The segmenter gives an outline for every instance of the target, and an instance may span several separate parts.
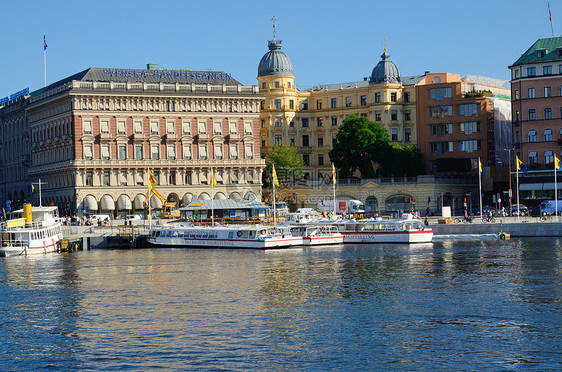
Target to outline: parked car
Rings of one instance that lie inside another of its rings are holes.
[[[529,210],[528,207],[522,204],[513,204],[512,206],[511,213],[512,215],[517,216],[517,215],[521,216],[525,216],[529,214]]]
[[[127,221],[143,220],[142,219],[144,218],[140,215],[137,214],[133,215],[127,215],[124,220]]]

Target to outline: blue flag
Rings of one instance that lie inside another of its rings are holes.
[[[46,37],[44,34],[44,52],[47,48]]]
[[[517,164],[517,169],[526,174],[528,174],[527,170],[527,166],[517,157],[516,156]]]

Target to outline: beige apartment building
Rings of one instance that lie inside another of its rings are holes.
[[[148,189],[148,169],[152,172],[157,182],[156,190],[168,201],[183,205],[195,198],[210,199],[212,193],[218,199],[261,198],[261,178],[264,162],[260,157],[259,124],[259,105],[262,98],[256,86],[243,86],[228,73],[211,71],[161,70],[150,66],[147,70],[91,68],[0,106],[1,149],[4,167],[0,176],[2,203],[10,199],[14,204],[33,199],[35,204],[39,204],[38,179],[42,182],[42,204],[58,205],[64,213],[108,213],[116,216],[143,211]],[[162,200],[153,195],[150,203],[155,210],[162,208]],[[212,192],[210,187],[211,169],[216,173],[217,186]],[[31,197],[31,183],[36,183],[34,192]]]

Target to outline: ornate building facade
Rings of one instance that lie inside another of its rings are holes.
[[[255,197],[261,199],[261,174],[265,163],[260,157],[259,124],[259,105],[262,98],[256,86],[243,86],[229,74],[222,72],[148,69],[144,70],[90,68],[0,107],[0,127],[8,136],[2,138],[2,154],[13,153],[10,169],[2,171],[3,201],[14,197],[30,199],[30,184],[42,180],[42,203],[58,205],[61,210],[70,212],[111,213],[116,216],[143,210],[148,188],[148,169],[158,181],[156,188],[167,201],[185,204],[195,198],[210,199],[211,169],[215,172],[217,184],[214,193],[216,199]],[[151,201],[153,208],[160,209],[163,201],[153,195]],[[37,185],[32,198],[38,203]]]

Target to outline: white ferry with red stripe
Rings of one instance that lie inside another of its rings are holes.
[[[343,244],[344,240],[344,235],[338,231],[337,227],[332,225],[298,225],[290,227],[291,234],[297,236],[303,236],[303,245],[309,246],[324,245]]]
[[[12,212],[12,219],[0,223],[0,256],[40,254],[55,252],[60,251],[60,243],[63,238],[62,229],[62,220],[58,215],[58,208],[55,206],[33,207],[29,204],[25,204],[23,209]]]
[[[367,220],[352,220],[331,222],[344,235],[344,243],[404,243],[408,244],[413,243],[428,243],[432,242],[433,236],[433,230],[423,224],[421,220],[413,218],[411,214],[405,214],[402,219],[394,220],[373,219]]]
[[[152,225],[147,241],[151,246],[169,247],[226,248],[265,249],[287,248],[298,246],[302,246],[304,241],[302,236],[293,235],[288,227],[276,227],[253,225],[198,226],[194,226],[188,223],[177,222],[161,225]]]

